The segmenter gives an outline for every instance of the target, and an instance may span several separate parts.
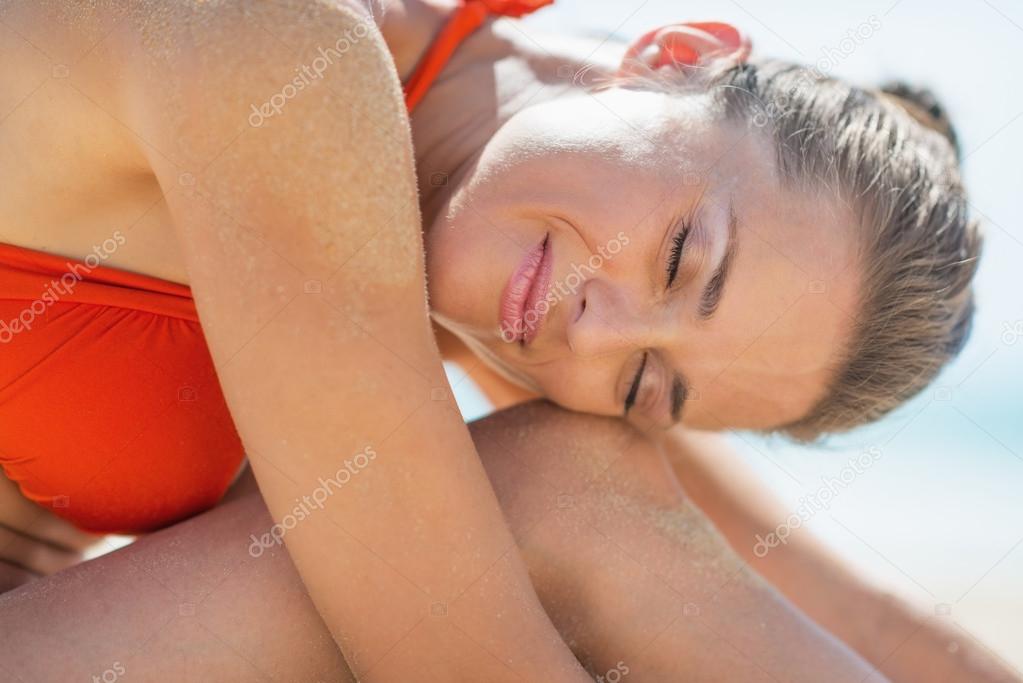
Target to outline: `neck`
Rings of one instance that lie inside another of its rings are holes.
[[[611,74],[624,49],[619,45],[595,40],[555,37],[529,29],[528,34],[511,19],[485,23],[460,46],[436,82],[417,107],[411,119],[424,230],[428,228],[492,136],[509,118],[524,107],[583,92],[583,87],[572,78],[585,66],[589,75]],[[458,3],[448,0],[402,0],[384,24],[383,31],[404,81]]]

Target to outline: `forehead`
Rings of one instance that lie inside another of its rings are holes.
[[[695,398],[687,407],[687,423],[710,428],[724,424],[749,428],[768,428],[802,418],[825,393],[847,346],[858,306],[861,282],[854,213],[835,199],[818,191],[788,187],[777,178],[773,143],[761,131],[710,123],[691,147],[696,165],[703,164],[710,219],[722,223],[726,214],[720,207],[730,205],[735,212],[737,248],[725,294],[714,318],[701,324],[699,336],[706,340],[700,354],[689,348],[686,355],[700,359],[696,367],[686,368]],[[723,230],[726,225],[713,225],[712,229]]]

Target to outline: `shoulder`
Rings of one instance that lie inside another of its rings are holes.
[[[238,0],[221,3],[181,2],[165,4],[155,2],[149,12],[125,17],[118,41],[125,72],[124,117],[144,141],[157,175],[165,164],[175,179],[182,168],[218,170],[207,178],[227,193],[257,175],[268,180],[290,173],[292,178],[308,178],[290,197],[299,202],[308,193],[336,192],[373,179],[351,171],[367,159],[388,159],[387,171],[414,176],[408,123],[398,75],[370,7],[373,0]]]
[[[251,110],[284,90],[297,109],[323,100],[327,90],[347,93],[355,89],[400,92],[400,85],[377,23],[383,20],[376,0],[233,0],[225,2],[201,2],[197,0],[139,0],[110,7],[97,19],[108,32],[104,48],[119,81],[118,105],[125,117],[163,118],[180,133],[195,133],[197,126],[207,130],[228,120],[244,122]]]

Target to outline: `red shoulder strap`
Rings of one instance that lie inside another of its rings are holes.
[[[454,12],[420,61],[403,87],[408,110],[410,114],[436,79],[458,46],[481,25],[490,14],[514,17],[521,17],[551,3],[555,0],[462,0],[461,4]]]

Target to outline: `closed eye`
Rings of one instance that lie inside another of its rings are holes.
[[[680,229],[677,231],[672,240],[672,245],[666,265],[667,277],[667,287],[670,287],[676,278],[687,238],[690,233],[690,227],[687,221],[683,220],[680,225]]]
[[[640,366],[634,378],[624,402],[624,412],[626,416],[634,405],[638,394],[648,357],[648,352],[644,352]]]
[[[670,288],[677,277],[680,265],[683,259],[688,238],[693,231],[693,226],[698,224],[697,219],[706,188],[703,187],[688,212],[676,221],[677,230],[673,236],[671,248],[666,262],[667,284],[666,288]]]

